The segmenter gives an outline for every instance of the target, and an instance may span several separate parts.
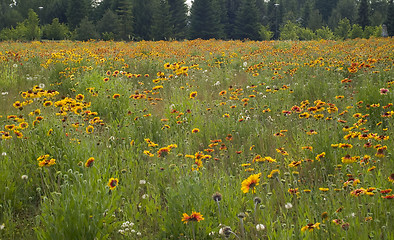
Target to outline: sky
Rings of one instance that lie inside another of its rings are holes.
[[[192,0],[186,0],[186,2],[190,8]]]

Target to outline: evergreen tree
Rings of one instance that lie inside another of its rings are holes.
[[[226,8],[227,22],[224,26],[224,31],[227,38],[232,39],[236,38],[235,31],[235,22],[237,14],[238,9],[239,9],[241,4],[241,0],[227,0],[225,8]]]
[[[246,39],[257,40],[260,38],[259,33],[258,14],[255,0],[244,0],[244,1],[237,15],[235,29],[236,33],[236,37],[239,39]]]
[[[28,19],[29,9],[31,9],[34,11],[38,11],[40,6],[42,6],[41,4],[41,0],[14,0],[16,1],[12,1],[12,3],[15,3],[15,9],[21,14],[23,18]]]
[[[270,27],[271,25],[271,30],[274,34],[274,39],[279,39],[279,28],[283,21],[283,10],[285,8],[281,5],[283,5],[281,1],[278,4],[276,0],[270,0],[268,3],[269,23]]]
[[[41,14],[40,15],[41,23],[43,24],[47,24],[51,23],[54,18],[58,18],[60,24],[61,23],[66,23],[67,21],[66,9],[68,8],[68,4],[67,0],[52,0],[43,5],[43,9],[40,10]]]
[[[66,14],[68,23],[71,28],[71,29],[75,29],[78,26],[82,19],[88,16],[89,8],[89,2],[86,0],[69,0],[68,3]]]
[[[104,15],[109,10],[114,11],[116,10],[112,8],[112,4],[113,0],[101,0],[97,7],[94,10],[92,16],[95,21],[99,21]]]
[[[303,27],[307,27],[310,20],[310,17],[312,10],[313,7],[311,1],[307,1],[304,6],[303,10],[302,11],[302,25]]]
[[[24,22],[25,28],[26,26],[26,31],[25,36],[27,40],[36,40],[40,38],[40,34],[39,21],[38,15],[31,9],[29,9],[28,12],[28,17]]]
[[[319,11],[318,9],[314,9],[311,13],[307,26],[309,28],[314,31],[321,28],[323,24],[322,16]]]
[[[192,38],[200,38],[205,39],[216,38],[220,37],[219,34],[221,30],[219,19],[215,11],[213,3],[211,0],[195,0],[193,4],[191,9],[190,36]]]
[[[334,8],[337,6],[338,0],[321,0],[316,0],[315,6],[319,11],[322,15],[323,21],[327,22]],[[339,1],[343,1],[341,0],[339,0]]]
[[[169,40],[169,39],[172,35],[171,19],[170,8],[167,0],[159,0],[159,5],[155,8],[154,9],[153,19],[151,31],[151,37],[155,40]]]
[[[16,9],[16,8],[12,6],[12,0],[0,0],[0,29],[12,27],[16,26],[18,22],[22,22],[24,18],[23,17]]]
[[[347,18],[350,22],[350,24],[353,24],[355,21],[357,17],[357,6],[355,0],[340,0],[337,5],[335,9],[340,15],[340,18]]]
[[[387,17],[386,21],[387,31],[389,36],[394,36],[394,1],[392,0],[391,0],[388,7],[387,13]]]
[[[258,18],[259,16],[258,23],[260,24],[264,24],[262,25],[266,24],[265,21],[265,19],[267,14],[267,10],[266,5],[264,0],[256,0],[256,5],[258,13],[259,11],[259,15]],[[227,13],[226,14],[227,16]]]
[[[350,21],[346,18],[343,19],[342,18],[338,24],[338,26],[335,30],[335,32],[334,32],[337,37],[343,40],[348,38],[351,28]]]
[[[372,0],[370,4],[370,9],[369,7],[370,13],[370,18],[369,18],[371,22],[370,25],[373,26],[379,26],[383,24],[385,20],[387,15],[387,11],[389,3],[389,1],[373,0]]]
[[[361,0],[358,10],[358,23],[363,29],[367,26],[370,25],[369,16],[369,8],[368,1],[366,0]]]
[[[85,41],[91,39],[95,39],[99,38],[99,36],[93,23],[94,22],[89,21],[87,16],[86,15],[81,21],[79,25],[76,29],[76,34],[77,32],[76,39],[78,40]]]
[[[102,17],[97,23],[97,29],[99,33],[100,33],[104,40],[109,40],[113,38],[119,34],[118,30],[119,22],[119,18],[117,14],[115,13],[110,9],[108,9]]]
[[[148,40],[150,36],[152,21],[154,4],[153,0],[143,0],[145,1],[138,0],[134,0],[133,3],[133,20],[134,18],[133,25],[133,30],[134,34],[137,39],[141,39]]]
[[[131,40],[133,35],[133,24],[132,7],[130,1],[126,0],[119,0],[118,4],[117,2],[116,12],[119,17],[119,23],[118,28],[117,30],[119,34],[118,38],[125,40]]]
[[[363,34],[363,30],[361,26],[357,24],[353,24],[352,28],[349,34],[349,38],[353,39],[358,38],[362,38],[364,33]]]
[[[228,19],[226,5],[226,0],[213,0],[213,7],[216,13],[216,17],[218,18],[219,24],[219,31],[217,35],[217,39],[218,38],[226,39],[227,37],[226,32],[225,34],[224,26],[228,24]]]
[[[44,36],[46,39],[55,40],[61,40],[66,39],[67,35],[69,32],[67,26],[64,24],[59,23],[59,19],[58,18],[54,18],[51,24],[46,25],[44,29]]]
[[[172,37],[176,39],[183,39],[187,37],[188,12],[188,8],[185,2],[185,0],[168,0],[169,7],[171,17],[170,21],[172,30]]]

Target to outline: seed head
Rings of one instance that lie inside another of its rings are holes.
[[[221,194],[218,192],[217,192],[213,194],[212,197],[215,202],[218,202],[222,200],[222,194]]]

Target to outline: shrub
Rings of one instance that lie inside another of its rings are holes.
[[[331,29],[326,26],[325,26],[320,29],[316,30],[316,34],[318,39],[334,40],[335,39],[335,35],[334,34],[331,30]]]
[[[272,39],[273,35],[273,32],[269,30],[269,27],[262,25],[261,26],[259,32],[260,38],[263,40],[268,40]]]
[[[363,30],[361,26],[357,24],[353,24],[352,29],[350,32],[349,37],[352,39],[358,38],[362,38],[364,33],[363,34]]]
[[[56,19],[53,19],[51,24],[47,25],[43,28],[43,37],[48,39],[55,40],[61,40],[66,39],[69,34],[69,30],[67,26],[64,24],[59,23],[59,19],[58,18],[54,18]]]
[[[337,27],[334,32],[335,34],[338,38],[343,40],[348,38],[351,28],[350,21],[346,18],[340,20]]]
[[[282,27],[281,26],[280,35],[280,39],[283,40],[299,40],[299,35],[300,29],[301,29],[299,25],[289,21]]]

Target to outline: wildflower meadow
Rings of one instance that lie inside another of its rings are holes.
[[[394,91],[394,38],[372,38],[340,41],[232,41],[212,40],[116,42],[96,41],[78,42],[66,41],[0,42],[0,239],[394,239],[393,185],[394,181],[393,139]]]

